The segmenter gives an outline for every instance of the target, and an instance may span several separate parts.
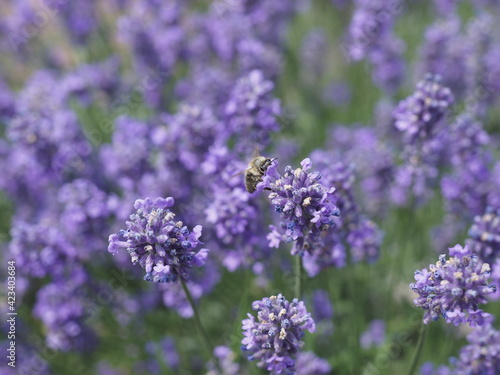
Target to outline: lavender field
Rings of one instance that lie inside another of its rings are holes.
[[[500,374],[500,120],[500,0],[385,1],[381,0],[3,0],[0,5],[0,176],[1,375],[138,375],[155,374],[254,375],[260,374],[307,375],[493,375]]]

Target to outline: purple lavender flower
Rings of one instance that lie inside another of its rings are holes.
[[[329,147],[339,152],[337,158],[341,159],[344,163],[355,165],[357,179],[359,179],[361,187],[364,194],[357,198],[361,199],[360,205],[369,212],[374,215],[380,215],[387,211],[389,194],[388,191],[392,182],[395,168],[393,155],[386,142],[382,142],[379,134],[373,128],[365,127],[349,127],[336,125],[332,130],[330,138]]]
[[[312,300],[313,298],[314,313],[315,321],[317,322],[325,320],[331,320],[333,316],[333,307],[331,303],[329,295],[327,291],[318,289],[313,292]]]
[[[7,139],[11,146],[5,161],[6,171],[6,177],[0,184],[9,194],[14,201],[30,201],[35,210],[46,205],[52,197],[53,186],[66,182],[76,177],[84,177],[92,172],[91,146],[89,142],[84,136],[76,114],[66,106],[61,95],[58,82],[51,75],[39,73],[34,75],[19,94],[17,102],[17,113],[8,124],[6,131]]]
[[[195,253],[195,248],[201,244],[200,239],[202,228],[198,225],[191,231],[180,221],[174,222],[175,215],[168,208],[173,206],[174,198],[158,198],[154,200],[150,198],[136,200],[133,207],[138,211],[130,216],[130,221],[126,221],[127,230],[121,230],[116,234],[110,235],[108,251],[115,255],[120,248],[125,248],[129,252],[133,264],[139,263],[146,271],[145,280],[157,282],[177,282],[179,278],[185,281],[189,279],[188,269],[194,266],[200,267],[204,264],[208,254],[208,250],[204,248]]]
[[[459,0],[434,0],[434,5],[441,15],[454,14],[455,9],[456,9],[455,5],[457,4]]]
[[[449,133],[447,125],[443,120],[448,112],[453,100],[450,90],[442,85],[440,77],[427,74],[424,80],[418,82],[415,93],[401,101],[393,113],[396,128],[402,133],[402,158],[404,163],[395,170],[393,186],[391,188],[391,197],[396,204],[403,204],[411,197],[416,197],[418,204],[431,197],[438,180],[440,167],[447,162],[446,155]]]
[[[80,269],[75,269],[70,274],[70,278],[58,280],[44,286],[37,292],[37,300],[33,310],[33,314],[42,321],[47,331],[46,336],[47,345],[51,348],[64,351],[73,350],[82,350],[89,347],[92,343],[94,335],[85,324],[85,318],[88,318],[85,303],[85,294],[84,290],[85,284],[89,282],[84,271]]]
[[[385,334],[386,326],[384,321],[376,319],[372,321],[366,331],[362,333],[359,340],[362,347],[366,349],[373,346],[379,346],[383,344],[385,340]]]
[[[279,130],[279,124],[276,117],[281,113],[281,105],[279,100],[271,96],[271,92],[274,86],[272,82],[266,79],[261,71],[255,70],[239,79],[231,93],[230,97],[225,107],[224,114],[224,120],[230,136],[237,135],[240,146],[243,152],[247,152],[255,147],[255,143],[265,148],[269,143],[271,133]]]
[[[176,95],[181,100],[188,104],[214,108],[214,110],[224,106],[234,85],[233,76],[229,71],[217,66],[208,66],[205,64],[197,64],[192,67],[190,76],[185,79],[179,81],[176,86]]]
[[[313,82],[311,83],[317,82],[317,79],[323,76],[327,60],[328,50],[328,42],[326,33],[321,29],[317,28],[310,31],[303,39],[301,49],[301,65],[308,74],[305,78]]]
[[[382,233],[376,224],[372,221],[366,218],[362,217],[351,227],[347,238],[347,242],[350,247],[351,258],[352,262],[358,262],[364,260],[371,262],[377,261],[380,251],[380,247],[382,240]]]
[[[249,319],[244,319],[242,323],[244,337],[242,341],[242,349],[249,352],[249,360],[258,360],[257,366],[273,373],[295,373],[295,362],[294,358],[302,348],[304,344],[301,340],[306,330],[310,332],[315,332],[315,325],[303,302],[296,299],[289,303],[280,293],[278,296],[274,296],[253,302],[252,308],[258,312],[256,321],[254,315],[248,314]]]
[[[0,122],[3,122],[6,118],[10,118],[15,112],[15,105],[14,96],[10,89],[4,81],[0,75]]]
[[[266,77],[276,77],[281,70],[283,65],[282,57],[279,50],[271,44],[267,44],[255,38],[246,38],[239,41],[237,45],[239,65],[240,65],[242,72],[249,72],[255,70],[262,71]]]
[[[343,243],[343,234],[336,230],[330,230],[326,231],[322,231],[319,236],[313,233],[308,233],[304,239],[304,246],[310,250],[304,252],[302,261],[304,269],[309,277],[315,277],[320,273],[322,269],[329,267],[341,268],[345,266],[347,261],[347,254],[346,247]]]
[[[6,364],[2,370],[2,375],[36,374],[39,375],[49,375],[53,372],[47,360],[41,356],[40,356],[35,347],[31,343],[27,345],[18,341],[15,346],[16,348],[17,361],[15,363],[15,367],[12,367]],[[6,339],[1,341],[0,342],[0,349],[3,353],[7,353],[7,359],[10,353],[11,341]],[[16,321],[19,327],[19,320]]]
[[[43,0],[52,8],[54,12],[60,12],[61,18],[74,41],[80,43],[85,43],[91,34],[98,27],[97,12],[97,1],[94,0],[82,2],[68,2],[61,6],[60,2],[52,0]]]
[[[242,11],[241,4],[220,4],[214,3],[221,7],[215,6],[206,19],[203,25],[209,41],[209,45],[217,57],[225,63],[228,63],[236,57],[237,50],[236,49],[238,42],[252,33],[251,23],[247,16]]]
[[[493,103],[499,92],[499,87],[495,81],[495,77],[498,73],[498,63],[492,63],[491,59],[497,57],[498,37],[496,26],[497,19],[488,11],[479,11],[477,16],[471,20],[467,26],[466,35],[465,35],[467,47],[465,58],[467,73],[462,79],[466,85],[466,89],[465,100],[468,111],[478,117],[483,117],[487,114],[488,106]]]
[[[241,267],[252,267],[254,263],[269,255],[269,250],[266,239],[262,235],[264,228],[264,222],[259,219],[259,211],[258,200],[244,189],[243,177],[233,178],[246,168],[246,164],[238,161],[238,157],[225,146],[214,146],[209,151],[205,160],[201,165],[203,180],[209,186],[199,198],[198,202],[203,202],[205,218],[213,232],[209,233],[213,241],[210,245],[214,255],[219,258],[223,265],[232,272]]]
[[[157,358],[159,352],[161,353],[163,361],[167,364],[170,369],[176,369],[179,365],[180,360],[179,355],[176,348],[176,343],[174,339],[168,336],[166,336],[158,342],[151,341],[146,344],[146,350],[153,359]]]
[[[166,5],[156,1],[150,1],[138,3],[132,3],[126,15],[118,21],[119,38],[132,48],[133,52],[134,61],[141,72],[156,68],[161,67],[163,71],[169,71],[174,65],[182,53],[184,31],[179,24],[182,16],[184,5],[181,1],[176,0]]]
[[[500,209],[496,209],[492,207],[488,207],[482,216],[475,216],[474,223],[469,230],[469,237],[466,241],[466,243],[473,253],[477,255],[482,261],[486,262],[493,263],[500,253]]]
[[[65,75],[60,82],[60,88],[63,96],[69,99],[76,97],[80,105],[86,107],[92,103],[103,99],[101,95],[105,94],[110,100],[120,87],[120,82],[118,77],[120,61],[116,58],[111,58],[103,62],[88,64],[82,64],[75,70]]]
[[[462,323],[468,322],[470,326],[481,325],[482,321],[479,314],[483,312],[477,306],[487,302],[486,297],[496,291],[496,286],[487,284],[490,277],[490,265],[481,261],[473,252],[469,246],[458,246],[448,249],[451,257],[447,260],[445,255],[440,255],[439,260],[435,265],[430,265],[428,271],[425,267],[422,271],[415,271],[415,277],[416,283],[411,284],[410,288],[419,294],[418,298],[414,300],[415,305],[424,309],[424,323],[428,324],[430,320],[437,320],[441,317],[445,318],[448,323],[452,323],[457,326]]]
[[[460,167],[470,158],[476,155],[486,154],[484,149],[490,142],[488,134],[484,130],[482,125],[479,121],[475,121],[469,114],[466,113],[461,115],[451,124],[450,131],[450,143],[453,144],[453,148],[450,153],[451,164],[456,168]]]
[[[460,355],[458,359],[454,364],[454,369],[453,374],[462,375],[493,375],[497,374],[500,367],[500,332],[493,328],[491,324],[492,320],[491,315],[486,324],[473,330],[467,337],[468,345],[464,346],[460,351]]]
[[[491,92],[490,96],[494,96],[492,94],[498,95],[500,88],[500,64],[498,63],[500,60],[500,46],[496,43],[485,53],[484,59],[485,71],[488,72],[486,77],[484,77],[485,82],[481,82],[485,87],[486,85],[486,90],[492,91]]]
[[[394,93],[400,86],[404,80],[406,68],[406,66],[402,55],[405,49],[404,42],[390,33],[381,39],[379,47],[371,51],[368,57],[369,60],[373,66],[372,80],[379,87],[385,90],[389,93]]]
[[[489,138],[479,122],[475,121],[468,115],[464,113],[451,126],[448,152],[450,161],[453,168],[450,174],[444,176],[441,181],[441,190],[446,201],[448,211],[463,218],[468,222],[474,215],[481,215],[484,211],[488,202],[488,197],[492,191],[493,178],[491,169],[492,155],[485,147],[489,144]]]
[[[153,135],[153,141],[172,155],[175,154],[175,158],[179,161],[186,170],[191,171],[195,170],[205,159],[209,148],[219,136],[222,143],[224,134],[218,121],[210,108],[191,105],[181,105],[180,109],[173,115],[163,115],[161,119],[166,126],[156,129]]]
[[[22,269],[23,274],[35,278],[43,278],[47,276],[58,277],[62,277],[67,273],[68,265],[78,262],[85,253],[79,250],[60,229],[50,218],[44,218],[41,223],[35,224],[30,224],[24,221],[18,220],[14,221],[11,232],[12,239],[9,246],[9,253],[16,262],[17,266]]]
[[[300,352],[297,356],[296,365],[295,363],[296,370],[296,374],[305,375],[323,375],[331,373],[332,368],[326,359],[319,358],[312,352]]]
[[[261,3],[252,1],[246,0],[242,1],[246,16],[254,27],[254,30],[258,38],[269,43],[278,44],[283,41],[284,37],[286,36],[287,26],[294,13],[297,9],[297,3],[294,1],[286,0],[279,3],[271,2],[265,2]]]
[[[454,99],[450,89],[442,85],[440,76],[435,76],[428,73],[423,80],[418,82],[416,90],[413,94],[399,103],[398,107],[394,110],[395,125],[398,130],[405,133],[405,137],[411,142],[417,139],[427,139],[435,132],[437,123],[445,116],[450,107],[453,103]]]
[[[69,183],[64,185],[58,190],[57,198],[60,205],[61,212],[59,222],[64,223],[68,238],[72,238],[77,246],[85,246],[89,253],[101,249],[105,242],[102,233],[103,228],[106,228],[111,215],[108,195],[97,187],[94,183],[87,179],[77,179]],[[77,242],[84,238],[86,242]]]
[[[295,241],[292,254],[303,255],[304,250],[308,250],[309,246],[305,241],[318,238],[322,232],[329,230],[334,224],[334,218],[339,216],[339,209],[334,205],[337,199],[334,193],[335,187],[325,187],[318,182],[322,175],[318,172],[310,172],[312,161],[308,158],[301,162],[302,168],[298,168],[294,171],[290,165],[286,167],[284,175],[280,176],[276,170],[277,165],[276,161],[269,167],[262,183],[258,185],[258,190],[268,188],[272,191],[269,196],[271,202],[275,207],[275,211],[281,215],[282,219],[280,225],[284,233],[278,231],[276,227],[271,226],[271,232],[268,236],[271,247],[278,247],[281,241],[288,242]],[[276,179],[272,183],[271,179]]]
[[[337,205],[341,213],[340,218],[336,219],[335,223],[337,227],[335,232],[339,234],[337,240],[345,244],[350,253],[352,262],[357,262],[365,260],[374,261],[378,258],[379,251],[382,238],[382,234],[375,223],[366,218],[362,213],[354,195],[354,186],[355,178],[353,165],[348,164],[338,161],[333,163],[334,156],[327,152],[319,150],[316,150],[310,155],[315,164],[322,174],[325,186],[335,186],[337,189],[335,193],[338,199]],[[310,254],[315,255],[316,250],[312,250]]]
[[[463,78],[467,76],[466,57],[468,53],[468,45],[464,41],[464,37],[460,31],[461,26],[460,21],[457,17],[447,17],[438,19],[436,23],[428,27],[425,33],[425,40],[421,52],[421,57],[419,60],[421,65],[420,70],[421,74],[430,73],[443,77],[444,85],[450,87],[454,94],[458,97],[462,97],[466,89],[466,85]]]
[[[425,362],[420,369],[420,375],[452,375],[454,374],[450,368],[446,366],[442,365],[435,368],[434,369],[434,364],[430,362]]]
[[[230,348],[226,346],[218,346],[214,348],[214,356],[218,362],[221,371],[217,370],[217,369],[213,363],[209,363],[207,366],[209,370],[205,375],[237,375],[241,373],[240,365],[236,361],[236,356],[234,352]]]
[[[350,57],[356,60],[363,59],[369,51],[375,48],[379,45],[379,40],[391,30],[394,20],[391,14],[388,14],[390,10],[387,3],[379,0],[375,1],[358,0],[349,27],[349,35],[351,42],[348,50]]]
[[[205,210],[207,221],[212,224],[215,231],[215,236],[219,245],[219,255],[221,255],[223,265],[232,272],[243,266],[248,266],[261,258],[266,247],[262,240],[262,230],[258,224],[258,208],[255,201],[252,201],[249,193],[241,187],[230,188],[220,184],[218,189],[214,189],[214,195],[211,202],[207,206]],[[252,258],[251,262],[247,261]]]
[[[113,133],[111,144],[103,145],[100,150],[100,157],[106,173],[107,177],[116,181],[119,185],[124,187],[128,185],[127,180],[138,181],[143,174],[153,171],[150,162],[152,137],[151,132],[151,126],[143,121],[131,118],[127,116],[120,116],[115,121],[115,130]],[[129,152],[133,149],[133,153]]]
[[[404,43],[394,35],[393,30],[394,21],[397,15],[400,11],[393,5],[380,0],[374,1],[358,0],[349,26],[348,41],[343,47],[344,51],[348,58],[358,61],[367,57],[374,67],[373,78],[374,83],[386,90],[393,93],[399,86],[403,80],[405,67],[402,53],[404,50]]]

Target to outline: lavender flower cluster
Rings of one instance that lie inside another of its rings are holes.
[[[132,264],[139,263],[146,272],[144,280],[158,282],[177,282],[179,278],[186,281],[189,277],[187,270],[195,266],[200,267],[205,264],[208,253],[208,249],[202,249],[197,252],[193,251],[201,244],[199,240],[202,230],[201,226],[195,226],[191,232],[181,221],[175,221],[175,214],[168,209],[174,204],[174,198],[162,198],[137,200],[133,206],[138,212],[130,216],[131,221],[127,221],[127,230],[121,230],[116,234],[112,234],[109,239],[110,243],[108,249],[112,254],[116,254],[119,248],[125,248],[131,257]]]
[[[484,325],[486,314],[477,305],[487,303],[487,296],[496,291],[496,285],[489,285],[491,267],[488,263],[483,263],[473,252],[471,248],[458,245],[449,249],[450,259],[446,259],[446,255],[440,255],[438,262],[434,265],[429,265],[429,271],[425,268],[421,271],[415,271],[415,283],[410,285],[411,289],[420,295],[415,301],[415,305],[425,309],[424,320],[426,324],[433,320],[437,320],[441,317],[445,318],[448,323],[452,323],[457,326],[463,323],[469,323],[469,326]]]
[[[278,164],[276,160],[268,169],[266,173],[266,179],[258,188],[271,190],[269,198],[275,210],[283,219],[279,225],[285,233],[280,233],[275,226],[271,226],[271,232],[268,236],[271,247],[278,247],[281,241],[288,242],[295,241],[292,254],[303,255],[304,251],[310,249],[309,238],[314,239],[320,236],[322,232],[328,231],[334,224],[334,220],[340,213],[335,204],[336,200],[334,187],[325,187],[318,182],[322,175],[318,172],[310,172],[312,164],[311,159],[306,159],[301,162],[302,167],[293,170],[291,166],[287,166],[282,177],[276,170]],[[271,182],[272,177],[276,180]]]
[[[295,362],[294,358],[304,344],[301,340],[306,330],[313,333],[316,328],[313,320],[308,313],[303,303],[295,299],[290,303],[280,294],[253,303],[252,308],[257,311],[257,322],[252,314],[248,314],[248,319],[243,320],[243,328],[244,338],[242,342],[243,350],[249,352],[249,359],[258,361],[257,365],[279,375],[280,373],[291,374],[295,373]]]

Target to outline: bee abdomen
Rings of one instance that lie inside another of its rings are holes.
[[[252,193],[256,191],[256,187],[258,183],[262,181],[262,180],[261,176],[252,174],[253,173],[246,172],[245,175],[245,184],[246,190],[250,193]]]

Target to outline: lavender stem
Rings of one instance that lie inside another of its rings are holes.
[[[187,286],[184,281],[180,277],[180,282],[182,286],[188,300],[193,310],[194,314],[194,320],[205,347],[208,352],[210,358],[212,357],[214,348],[210,340],[208,335],[203,326],[196,306]]]
[[[302,275],[301,256],[299,255],[296,256],[295,267],[295,288],[294,292],[296,299],[297,297],[300,301],[301,291],[301,279]]]
[[[410,367],[409,368],[408,375],[412,375],[414,372],[419,359],[425,336],[426,332],[426,324],[422,321],[421,326],[419,330],[419,335],[417,343],[415,350]]]

